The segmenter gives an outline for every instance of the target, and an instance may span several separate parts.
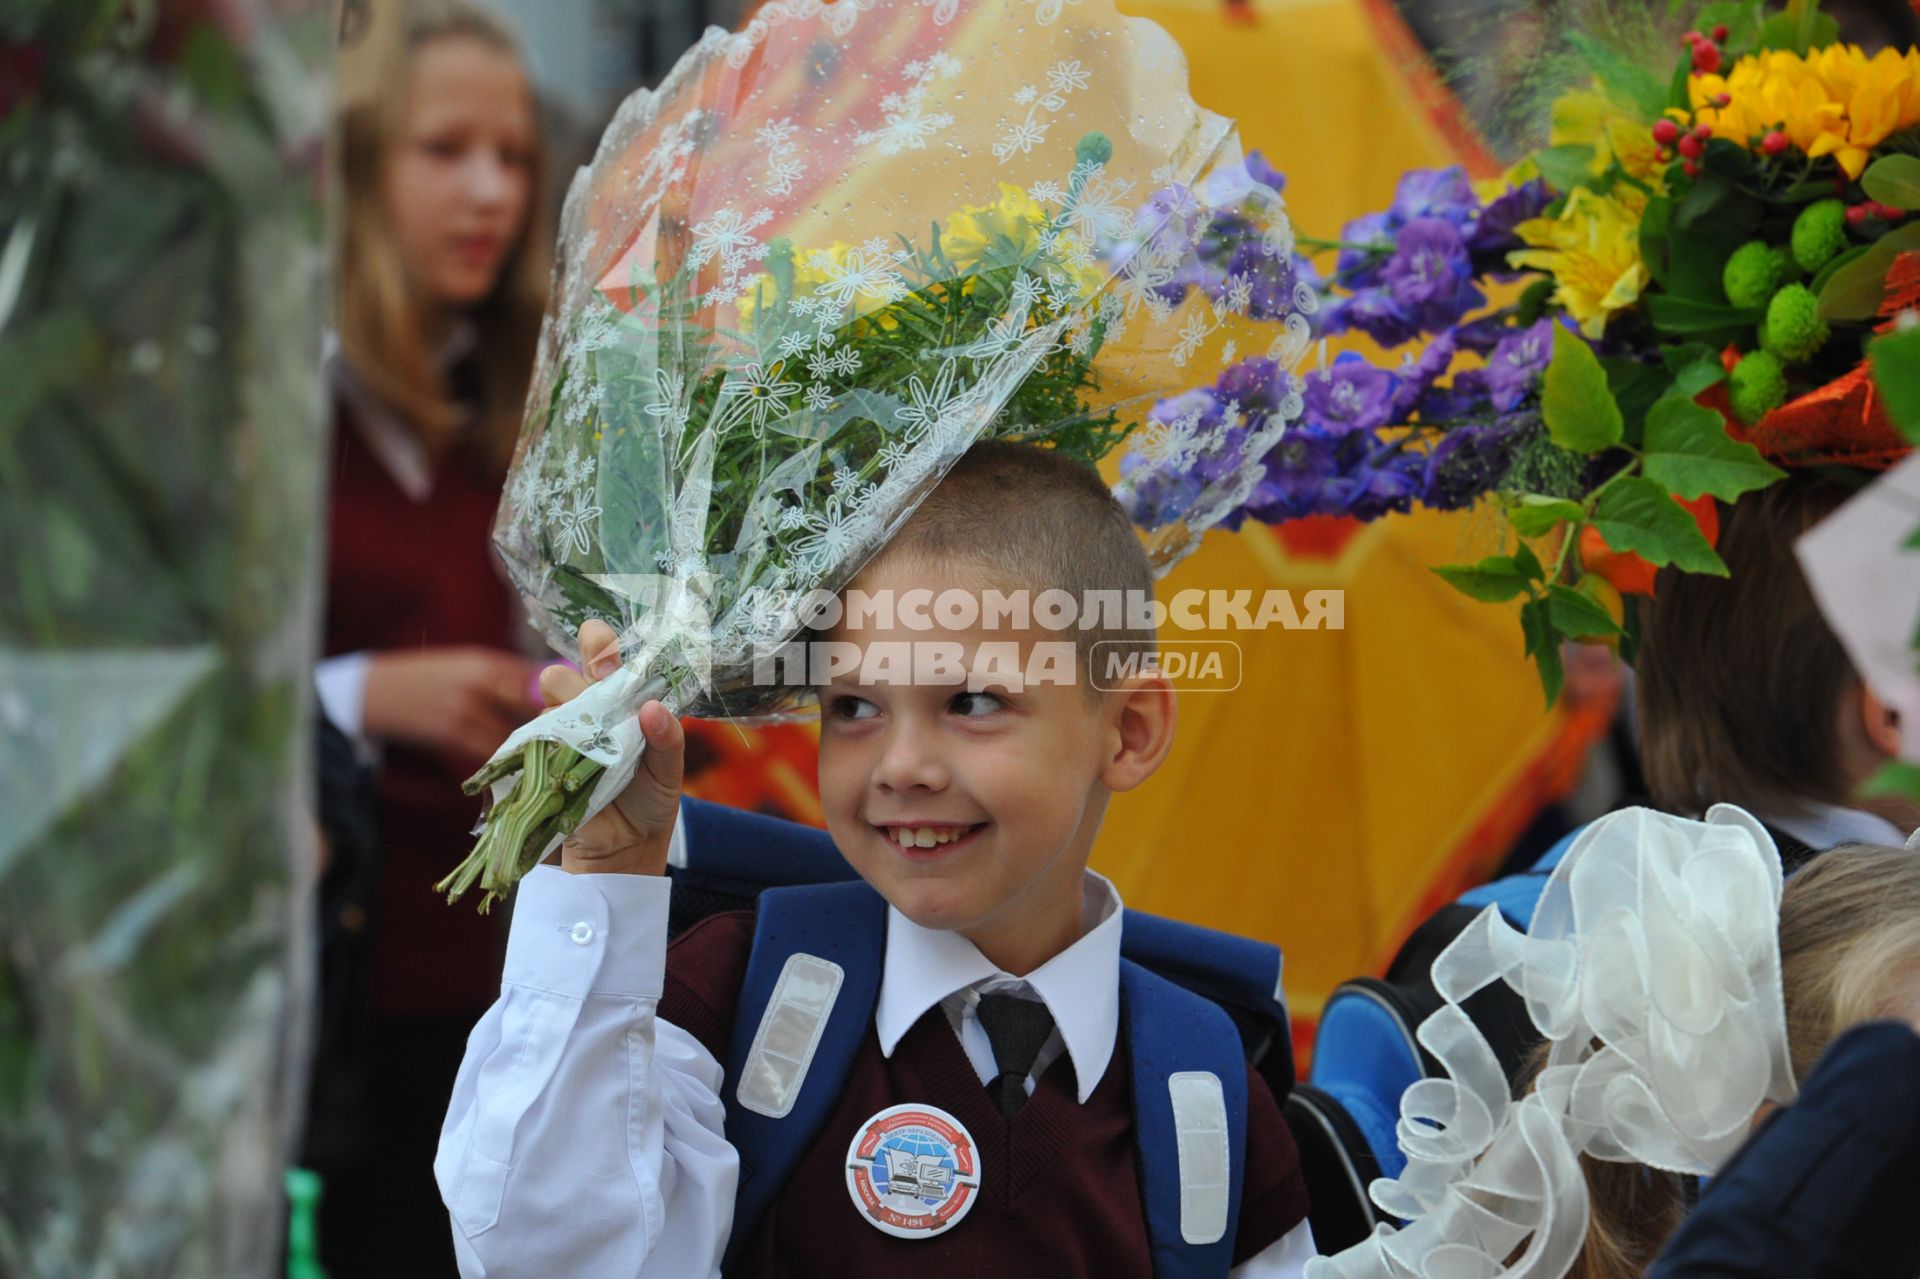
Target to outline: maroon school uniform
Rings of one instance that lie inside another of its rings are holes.
[[[1011,1120],[997,1109],[939,1007],[922,1016],[886,1059],[871,1024],[827,1124],[774,1203],[730,1274],[785,1276],[910,1274],[918,1278],[1045,1275],[1052,1279],[1150,1279],[1152,1268],[1135,1150],[1125,1018],[1108,1067],[1087,1101],[1079,1104],[1071,1060],[1064,1052],[1036,1083],[1030,1099]],[[936,1240],[896,1238],[877,1229],[857,1210],[847,1190],[846,1153],[854,1135],[876,1112],[909,1101],[945,1109],[972,1133],[980,1155],[981,1193],[965,1218]],[[754,933],[752,915],[732,912],[702,921],[670,946],[660,1017],[685,1029],[723,1063]],[[1251,1259],[1306,1219],[1308,1203],[1293,1139],[1263,1078],[1248,1070],[1246,1172],[1233,1263]]]
[[[500,497],[499,482],[480,478],[459,458],[438,465],[429,497],[418,502],[404,492],[344,410],[336,416],[331,483],[324,655],[455,645],[515,646],[518,600],[503,578],[491,546],[491,528]],[[469,900],[452,909],[433,888],[471,849],[482,802],[461,792],[460,784],[480,762],[385,742],[378,780],[382,866],[374,918],[372,997],[376,1012],[407,1015],[460,1013],[475,1020],[496,996],[505,943],[497,919],[479,915]]]

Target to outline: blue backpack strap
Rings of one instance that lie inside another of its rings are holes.
[[[796,822],[685,796],[681,802],[681,819],[685,828],[686,870],[697,874],[733,880],[761,887],[837,882],[857,878],[857,874],[839,853],[826,831]]]
[[[730,1039],[722,1097],[726,1110],[726,1137],[740,1155],[740,1176],[726,1262],[732,1263],[825,1125],[873,1020],[883,966],[887,911],[885,899],[862,881],[769,889],[759,897],[754,938]],[[789,1048],[797,1026],[811,1042],[798,1062]]]
[[[1218,1006],[1131,961],[1121,961],[1122,1005],[1130,1054],[1137,1148],[1155,1279],[1223,1279],[1231,1269],[1245,1172],[1247,1084],[1242,1042],[1230,1018]]]

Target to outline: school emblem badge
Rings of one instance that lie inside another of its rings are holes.
[[[903,1239],[928,1238],[944,1233],[967,1214],[979,1192],[979,1155],[972,1136],[952,1115],[928,1105],[906,1104],[889,1107],[870,1118],[856,1131],[847,1156],[847,1184],[856,1208],[879,1230]]]

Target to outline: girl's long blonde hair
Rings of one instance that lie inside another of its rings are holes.
[[[1831,1041],[1851,1026],[1881,1018],[1911,1021],[1920,985],[1920,855],[1905,849],[1858,845],[1823,853],[1785,883],[1778,934],[1789,1053],[1796,1079],[1804,1082]],[[1572,1274],[1576,1279],[1640,1279],[1687,1211],[1682,1177],[1637,1165],[1590,1160],[1582,1156],[1590,1191],[1591,1219],[1585,1252]]]
[[[361,383],[395,409],[436,458],[455,450],[488,477],[503,474],[518,436],[550,277],[550,238],[543,213],[545,150],[536,129],[529,166],[529,209],[520,234],[505,257],[493,292],[467,313],[476,329],[477,404],[460,398],[437,367],[425,333],[426,305],[412,288],[387,211],[384,189],[386,167],[406,109],[404,87],[414,52],[435,39],[471,37],[525,65],[512,33],[490,13],[466,0],[373,0],[347,32],[339,64],[336,133],[342,201],[336,320],[342,354]]]

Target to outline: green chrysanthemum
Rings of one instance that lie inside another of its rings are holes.
[[[1729,376],[1729,401],[1734,414],[1742,423],[1750,425],[1785,402],[1787,394],[1785,370],[1779,358],[1770,352],[1762,350],[1744,356]]]
[[[1815,272],[1840,251],[1845,241],[1845,208],[1840,200],[1829,198],[1808,206],[1797,218],[1791,232],[1792,257],[1804,271]]]
[[[1729,301],[1733,306],[1744,309],[1763,307],[1774,293],[1794,275],[1793,259],[1785,250],[1756,239],[1743,245],[1730,257],[1723,270],[1723,287]]]
[[[1818,313],[1818,300],[1808,287],[1795,283],[1779,290],[1768,305],[1765,324],[1766,335],[1765,348],[1789,364],[1800,363],[1811,357],[1828,338],[1828,326]]]

